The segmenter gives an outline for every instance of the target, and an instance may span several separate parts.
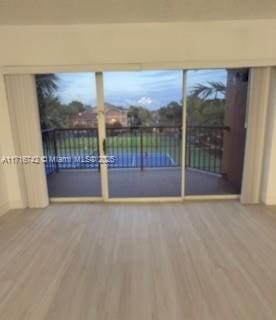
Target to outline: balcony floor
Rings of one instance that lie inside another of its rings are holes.
[[[109,170],[109,191],[110,197],[175,197],[180,196],[181,184],[181,170],[178,168],[154,168],[152,169],[145,169],[142,171],[139,169],[113,169]],[[63,170],[48,177],[48,188],[50,197],[101,197],[100,173],[96,170],[76,170]],[[221,176],[201,171],[190,169],[186,169],[185,187],[186,195],[205,195],[238,194],[239,192],[232,183]]]

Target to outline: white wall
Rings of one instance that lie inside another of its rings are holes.
[[[276,64],[276,20],[251,20],[247,21],[196,22],[182,23],[159,23],[98,25],[41,26],[0,27],[0,66],[67,65],[107,64],[124,63],[138,63],[151,64],[166,63],[187,66],[198,66],[202,67],[215,66],[224,66],[265,65]]]

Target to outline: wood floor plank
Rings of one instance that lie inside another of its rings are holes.
[[[12,211],[0,218],[0,319],[9,320],[23,319],[34,320],[92,320],[178,320],[183,319],[194,320],[244,320],[276,320],[276,209],[263,206],[243,206],[237,201],[208,201],[167,204],[54,204],[45,209]]]

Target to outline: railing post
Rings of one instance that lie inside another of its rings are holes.
[[[140,129],[140,140],[141,154],[140,159],[141,157],[141,169],[142,171],[144,166],[143,161],[143,130],[141,126]]]
[[[57,151],[56,136],[56,129],[53,130],[53,135],[54,151],[55,167],[57,173],[59,171],[59,167],[57,159],[56,160],[57,155]]]

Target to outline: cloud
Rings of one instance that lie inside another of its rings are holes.
[[[153,100],[149,97],[141,97],[137,102],[139,105],[144,106],[148,106],[152,104],[153,102]]]
[[[59,86],[57,94],[63,103],[69,103],[74,100],[78,100],[85,104],[94,105],[96,104],[96,96],[95,77],[93,73],[68,73],[64,74],[58,74],[59,81],[58,86]]]
[[[104,72],[104,91],[105,101],[113,104],[127,107],[131,105],[138,105],[146,107],[152,110],[167,105],[170,101],[175,101],[179,102],[182,98],[182,71],[178,70],[161,70],[157,71],[129,72]],[[85,104],[96,105],[96,98],[95,73],[67,73],[65,74],[58,74],[59,80],[59,88],[57,94],[63,103],[68,103],[74,100],[79,100]],[[197,83],[206,84],[210,81],[219,81],[226,83],[227,77],[227,73],[225,69],[203,69],[199,70],[189,70],[187,76],[188,95]]]

